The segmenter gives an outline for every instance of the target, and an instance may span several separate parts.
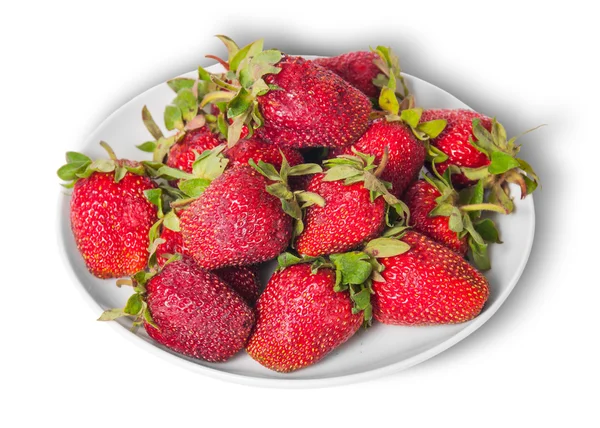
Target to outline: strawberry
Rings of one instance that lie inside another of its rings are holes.
[[[470,110],[459,109],[455,110],[445,109],[424,110],[421,120],[425,121],[429,120],[440,119],[446,120],[447,124],[446,128],[437,137],[430,140],[430,144],[442,152],[438,158],[436,164],[436,168],[442,175],[448,166],[452,164],[461,167],[477,168],[489,165],[489,158],[468,141],[476,140],[473,130],[472,123],[474,119],[479,119],[482,126],[489,131],[491,131],[492,125],[492,120],[486,116]],[[470,180],[461,174],[455,174],[452,178],[455,185],[474,185],[476,181]]]
[[[255,266],[238,266],[234,267],[229,267],[218,269],[212,272],[215,274],[226,283],[234,290],[252,307],[255,305],[260,293],[261,286],[258,275],[258,268]]]
[[[139,163],[126,160],[118,160],[109,146],[105,142],[100,143],[108,152],[111,159],[93,161],[85,155],[73,152],[67,152],[67,163],[57,171],[61,179],[70,182],[66,187],[73,187],[70,209],[71,228],[79,251],[90,273],[99,278],[107,278],[129,276],[144,268],[148,261],[149,231],[157,217],[156,208],[145,198],[145,193],[156,187],[153,181],[145,175],[144,167]]]
[[[366,327],[370,326],[372,315],[371,297],[372,293],[372,277],[378,278],[374,270],[380,267],[375,260],[379,253],[385,256],[397,255],[406,250],[406,244],[391,238],[379,238],[368,243],[364,252],[353,252],[331,255],[327,258],[297,257],[289,253],[284,253],[278,258],[279,270],[273,274],[256,306],[257,319],[255,328],[247,345],[247,351],[250,356],[269,369],[284,372],[289,372],[314,364],[351,337],[362,324]]]
[[[263,141],[283,147],[333,147],[351,144],[366,130],[371,103],[365,95],[338,76],[311,61],[285,55],[276,50],[262,50],[263,41],[259,40],[241,49],[229,38],[219,36],[229,50],[229,61],[225,65],[229,70],[227,77],[232,79],[228,82],[218,79],[213,79],[223,90],[210,93],[203,99],[201,106],[211,102],[227,102],[227,119],[233,120],[227,131],[229,145],[234,145],[238,140],[244,123]]]
[[[253,306],[256,302],[260,289],[260,283],[258,277],[258,269],[254,266],[238,266],[219,269],[212,272],[231,287],[235,291],[242,296],[249,305]],[[181,254],[184,258],[191,257],[183,242],[182,234],[178,231],[174,231],[164,226],[160,235],[160,239],[164,241],[158,245],[156,249],[157,261],[160,266],[165,265],[170,257],[176,253]]]
[[[107,310],[101,315],[100,320],[110,320],[123,316],[135,316],[134,325],[143,324],[150,337],[167,348],[187,356],[213,362],[225,361],[244,348],[253,326],[255,318],[253,311],[241,297],[216,275],[201,269],[189,260],[177,260],[169,263],[158,273],[139,272],[134,278],[135,292],[130,298],[125,308]]]
[[[389,193],[384,183],[377,178],[385,168],[385,162],[375,171],[374,157],[355,152],[353,156],[325,160],[325,166],[330,167],[325,174],[316,174],[308,184],[307,190],[320,195],[325,201],[324,206],[314,205],[307,208],[305,220],[306,225],[304,231],[297,237],[296,248],[301,255],[316,256],[348,251],[379,235],[385,226],[386,212],[386,203],[399,207],[403,204]]]
[[[422,119],[442,119],[448,122],[447,128],[435,138],[431,139],[428,156],[436,165],[437,169],[443,173],[450,164],[459,166],[461,173],[452,175],[453,184],[458,185],[471,185],[483,178],[485,188],[490,190],[490,202],[500,204],[509,214],[514,208],[507,183],[516,183],[521,189],[521,199],[533,192],[539,184],[539,179],[531,166],[525,161],[516,157],[520,150],[520,146],[515,145],[516,137],[508,139],[504,127],[494,119],[490,119],[475,112],[464,110],[430,110],[423,113]]]
[[[175,143],[169,150],[167,157],[166,163],[169,167],[176,168],[189,173],[192,173],[192,166],[197,156],[206,150],[212,149],[224,143],[217,134],[214,133],[206,126],[187,132],[182,139]]]
[[[300,152],[295,149],[287,147],[279,147],[271,144],[265,143],[255,137],[247,139],[242,139],[234,146],[228,149],[224,153],[229,160],[229,167],[245,164],[251,159],[257,162],[262,161],[273,165],[276,169],[280,169],[282,164],[282,154],[285,156],[290,166],[302,164],[304,160]]]
[[[479,314],[489,295],[489,286],[485,277],[460,256],[446,247],[416,232],[406,231],[400,240],[410,246],[409,250],[401,254],[377,260],[383,267],[380,279],[373,281],[373,315],[379,321],[386,324],[403,325],[422,325],[459,323],[469,321]]]
[[[286,268],[273,274],[256,306],[257,319],[255,328],[248,342],[247,351],[251,357],[269,369],[281,372],[290,372],[315,363],[346,341],[359,329],[363,321],[363,313],[352,313],[353,304],[347,294],[334,291],[336,280],[335,270],[330,268],[321,268],[314,272],[309,264],[298,264]]]
[[[378,46],[377,49],[368,52],[364,51],[352,52],[329,58],[316,58],[313,62],[333,72],[351,84],[372,99],[377,99],[380,92],[381,86],[386,86],[388,77],[392,72],[398,80],[401,80],[403,88],[402,95],[405,98],[408,94],[408,90],[401,75],[398,59],[388,47]]]
[[[410,211],[410,225],[417,231],[444,245],[462,256],[466,256],[468,250],[471,249],[471,256],[476,266],[482,270],[489,269],[491,266],[487,251],[488,242],[501,242],[494,222],[488,218],[480,219],[481,211],[485,210],[506,214],[505,209],[499,205],[484,202],[483,180],[478,181],[476,185],[458,192],[452,187],[451,172],[459,170],[454,166],[449,166],[443,176],[439,175],[433,165],[434,176],[425,175],[423,180],[416,181],[406,192],[403,199]]]

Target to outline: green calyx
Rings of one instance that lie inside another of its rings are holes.
[[[105,142],[101,140],[100,145],[106,150],[109,155],[109,159],[102,159],[92,160],[86,155],[76,152],[66,152],[66,159],[67,163],[58,169],[57,174],[61,180],[65,181],[62,186],[68,188],[72,188],[78,180],[91,176],[94,172],[107,173],[114,172],[114,179],[116,183],[120,182],[128,171],[139,176],[148,174],[143,165],[134,164],[132,165],[127,162],[117,159],[115,154],[111,147]]]
[[[246,126],[251,137],[253,131],[263,125],[264,120],[258,106],[257,97],[265,94],[269,91],[281,89],[273,85],[267,84],[264,79],[266,75],[279,73],[281,69],[275,65],[283,59],[283,54],[277,50],[263,50],[263,40],[261,39],[241,48],[230,38],[221,35],[217,36],[226,46],[228,53],[228,60],[224,61],[212,56],[210,57],[218,60],[227,70],[224,76],[211,75],[210,77],[217,89],[206,94],[200,104],[200,108],[210,103],[214,103],[220,106],[221,112],[218,119],[220,131],[226,136],[228,147],[235,145],[240,138],[243,127]]]
[[[375,156],[362,153],[352,148],[354,155],[341,155],[335,158],[327,159],[323,163],[327,169],[323,181],[336,181],[343,180],[345,185],[350,185],[355,183],[362,182],[365,189],[369,190],[371,201],[373,201],[378,197],[383,197],[388,207],[386,218],[389,224],[391,223],[389,207],[393,209],[398,217],[405,221],[407,221],[410,214],[407,206],[400,200],[391,194],[389,190],[392,186],[390,183],[379,178],[383,172],[387,164],[389,156],[389,150],[386,145],[381,161],[379,165],[375,165]]]
[[[319,195],[315,193],[301,190],[299,191],[292,191],[289,186],[287,177],[313,174],[322,172],[322,168],[317,164],[306,163],[294,166],[290,166],[282,151],[282,164],[279,173],[273,165],[262,161],[256,163],[251,158],[248,163],[258,172],[273,183],[266,186],[266,191],[270,194],[280,199],[283,211],[294,219],[293,238],[301,234],[304,229],[303,219],[304,211],[308,207],[316,204],[321,207],[325,205],[325,200]]]
[[[490,190],[490,201],[502,205],[507,212],[512,212],[514,208],[509,189],[508,184],[513,183],[520,187],[522,200],[539,186],[539,178],[531,166],[525,161],[516,157],[520,150],[520,145],[515,144],[518,137],[507,139],[505,128],[494,118],[492,122],[492,128],[491,132],[484,127],[479,119],[474,119],[472,124],[475,140],[470,138],[468,142],[479,151],[485,154],[490,161],[489,165],[478,168],[461,167],[461,172],[470,180],[484,180],[484,187]],[[525,132],[531,132],[534,128]]]
[[[494,222],[488,218],[481,218],[482,211],[488,211],[507,214],[506,210],[502,205],[485,201],[484,181],[480,180],[473,186],[457,192],[452,186],[451,175],[460,172],[459,168],[453,165],[449,166],[441,176],[437,171],[434,164],[431,165],[434,176],[423,175],[424,180],[437,189],[441,195],[436,198],[436,207],[428,213],[430,217],[442,216],[448,218],[449,229],[457,233],[458,238],[461,239],[467,236],[469,247],[473,261],[480,270],[490,269],[491,265],[487,249],[489,243],[500,243],[499,234]]]
[[[363,313],[363,327],[369,327],[372,322],[372,311],[371,296],[374,292],[372,287],[373,281],[385,281],[381,275],[385,267],[377,261],[378,258],[391,257],[404,253],[410,248],[407,244],[395,238],[387,237],[382,237],[373,240],[366,244],[362,251],[355,251],[318,257],[299,256],[289,253],[282,253],[278,258],[279,270],[301,263],[311,263],[311,272],[316,273],[321,267],[335,270],[336,278],[334,288],[335,292],[348,292],[353,305],[352,314]]]
[[[124,285],[133,287],[134,292],[129,298],[123,308],[114,308],[106,310],[99,316],[98,321],[111,321],[123,317],[133,317],[133,322],[131,330],[134,331],[145,322],[157,329],[159,328],[154,321],[148,307],[146,300],[147,292],[146,285],[149,280],[160,272],[152,269],[148,271],[144,270],[138,272],[128,279],[121,279],[117,280],[116,284],[119,288]],[[181,256],[178,254],[172,256],[162,267],[176,260],[180,260]]]
[[[393,83],[395,94],[402,100],[406,99],[410,94],[410,93],[402,75],[398,57],[393,53],[391,47],[378,46],[374,49],[370,48],[371,52],[377,53],[378,57],[374,60],[374,64],[380,69],[382,73],[377,75],[373,80],[373,84],[378,87],[381,88],[389,87],[391,78],[395,79]],[[396,82],[400,82],[401,88],[398,88]]]

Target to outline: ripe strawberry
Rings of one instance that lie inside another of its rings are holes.
[[[117,160],[112,149],[104,141],[100,144],[109,152],[111,159],[91,161],[87,156],[73,152],[67,152],[67,163],[57,171],[61,179],[71,182],[67,187],[74,186],[70,206],[70,218],[72,231],[78,248],[90,273],[100,278],[105,278],[129,276],[145,267],[148,260],[149,231],[157,216],[155,207],[146,199],[144,192],[156,187],[152,180],[144,175],[144,168],[139,163],[125,160]]]
[[[459,323],[469,321],[479,314],[489,295],[489,287],[486,278],[455,252],[416,232],[406,231],[400,240],[410,246],[410,250],[402,254],[378,260],[384,268],[381,274],[383,281],[373,281],[373,314],[377,320],[386,324],[405,325],[422,325]]]
[[[228,145],[236,144],[244,124],[256,131],[256,135],[263,141],[283,147],[333,147],[351,144],[366,130],[371,103],[365,95],[338,76],[311,61],[285,55],[276,50],[262,50],[262,39],[240,50],[231,39],[221,36],[229,51],[229,61],[225,64],[229,69],[228,77],[232,77],[231,83],[214,80],[226,90],[206,95],[201,105],[211,102],[227,102],[227,119],[234,119],[228,130]]]
[[[183,256],[190,256],[188,251],[184,244],[181,232],[172,230],[166,227],[162,227],[162,229],[159,238],[165,241],[159,244],[156,249],[157,262],[162,267],[173,254],[180,254]]]
[[[425,149],[422,143],[414,136],[410,126],[400,121],[392,122],[388,121],[384,118],[373,120],[366,131],[354,145],[331,151],[331,156],[337,156],[343,154],[352,154],[353,149],[357,151],[375,156],[375,162],[381,162],[385,147],[389,147],[389,158],[386,167],[381,176],[383,180],[389,181],[392,185],[390,191],[395,197],[400,197],[408,186],[417,179],[425,160]]]
[[[372,99],[377,99],[382,86],[386,84],[386,80],[391,73],[395,74],[396,78],[402,81],[403,89],[403,95],[405,98],[408,94],[408,90],[402,78],[398,58],[392,54],[391,49],[383,46],[379,46],[374,50],[369,52],[365,51],[352,52],[329,58],[319,58],[312,61],[317,64],[333,72],[351,84]]]
[[[269,369],[281,372],[289,372],[316,363],[334,349],[349,339],[360,327],[363,321],[363,313],[353,313],[353,304],[347,293],[333,291],[336,284],[336,272],[330,268],[321,268],[313,273],[309,264],[298,264],[286,268],[273,274],[256,306],[257,319],[255,328],[248,342],[247,351],[251,357]]]
[[[484,202],[483,180],[478,181],[474,187],[464,189],[459,193],[452,186],[451,174],[459,169],[455,166],[449,166],[442,177],[432,165],[435,176],[429,176],[425,175],[423,180],[418,180],[408,189],[403,198],[411,213],[410,219],[411,225],[417,231],[448,247],[462,256],[466,256],[468,250],[471,249],[471,256],[476,266],[482,270],[491,268],[490,262],[487,251],[488,242],[501,242],[494,222],[488,218],[481,218],[481,211],[491,211],[506,214],[505,209],[500,205]]]
[[[296,247],[299,253],[310,256],[317,256],[348,251],[357,247],[380,234],[385,225],[387,203],[401,208],[402,203],[389,193],[384,183],[377,178],[385,168],[385,162],[374,172],[375,166],[372,158],[356,152],[354,156],[327,160],[324,165],[329,168],[325,174],[316,174],[309,183],[307,190],[320,195],[325,201],[324,206],[314,205],[306,209],[305,228],[296,241]]]
[[[194,260],[202,267],[210,270],[222,267],[255,264],[274,258],[288,246],[292,233],[292,219],[283,211],[280,201],[266,191],[268,180],[250,166],[243,165],[227,170],[210,184],[207,189],[182,212],[180,225],[184,243]]]
[[[422,119],[442,119],[448,122],[446,129],[435,138],[431,139],[428,157],[436,164],[436,169],[443,173],[449,165],[457,165],[461,173],[452,175],[453,183],[459,185],[472,185],[478,180],[484,179],[484,187],[490,190],[490,202],[502,205],[507,212],[511,213],[514,208],[507,183],[514,183],[520,186],[522,199],[537,188],[539,179],[530,165],[522,159],[516,158],[521,146],[515,146],[516,136],[508,140],[504,127],[495,120],[467,110],[430,110],[423,113]]]
[[[246,164],[251,158],[257,163],[260,161],[271,164],[279,170],[282,164],[282,152],[290,166],[302,164],[304,160],[301,154],[298,150],[287,147],[279,147],[272,144],[265,143],[254,137],[249,139],[242,139],[234,146],[228,149],[224,153],[229,160],[229,167]]]
[[[192,166],[197,156],[206,150],[212,149],[224,143],[217,134],[213,133],[207,126],[190,131],[188,131],[181,140],[175,143],[169,150],[166,163],[169,167],[176,168],[189,173],[192,173]]]
[[[258,268],[255,266],[238,266],[234,267],[229,267],[218,269],[213,272],[234,290],[252,307],[255,305],[260,293],[261,286],[258,275]]]
[[[479,119],[482,126],[490,132],[493,125],[491,119],[483,115],[473,111],[460,109],[455,110],[445,109],[424,110],[421,120],[425,121],[439,119],[443,119],[447,121],[447,126],[437,137],[430,140],[430,144],[438,149],[445,154],[446,160],[436,163],[436,168],[442,175],[448,166],[452,164],[461,167],[477,168],[489,165],[489,160],[487,156],[469,143],[469,140],[476,140],[472,125],[473,119]],[[474,185],[475,181],[467,179],[463,174],[455,174],[452,178],[454,184],[461,185]]]
[[[108,310],[101,315],[100,320],[110,320],[129,315],[136,317],[134,325],[143,323],[148,335],[159,343],[174,351],[191,357],[213,362],[226,361],[244,347],[254,324],[255,317],[252,310],[241,297],[216,275],[201,269],[189,260],[179,260],[166,264],[158,274],[139,273],[134,276],[136,293],[130,297],[125,308]]]

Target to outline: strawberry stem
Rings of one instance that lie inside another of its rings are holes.
[[[214,55],[205,55],[206,58],[213,59],[220,63],[228,72],[230,70],[229,65],[227,62],[220,58]]]
[[[389,160],[389,146],[386,145],[384,148],[384,152],[380,163],[373,173],[374,177],[380,177],[380,176],[383,172]]]
[[[474,204],[462,206],[460,208],[461,210],[466,212],[475,211],[479,211],[483,210],[492,211],[504,214],[508,214],[505,209],[495,204],[489,203],[481,203],[479,204]]]

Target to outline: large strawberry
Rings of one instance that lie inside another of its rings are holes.
[[[417,232],[405,231],[400,240],[410,246],[409,250],[401,254],[380,259],[379,263],[383,266],[380,279],[373,281],[373,315],[379,321],[387,324],[402,325],[423,325],[461,323],[471,320],[480,313],[489,295],[489,286],[486,278],[459,255],[446,247]]]
[[[100,278],[122,277],[131,275],[145,267],[148,261],[149,231],[157,217],[156,209],[146,198],[145,193],[156,187],[153,181],[145,175],[145,170],[141,164],[126,160],[118,160],[108,145],[102,141],[101,145],[109,152],[110,159],[92,160],[86,156],[75,152],[67,152],[67,164],[58,170],[58,176],[69,183],[67,187],[73,187],[70,209],[71,228],[78,248],[90,272]]]
[[[216,78],[212,79],[224,89],[207,94],[202,103],[217,102],[227,102],[226,118],[233,121],[227,130],[229,146],[235,144],[239,138],[243,125],[247,126],[251,132],[255,129],[258,136],[266,142],[288,147],[333,147],[351,144],[366,130],[371,103],[365,95],[335,74],[312,62],[299,57],[287,56],[276,50],[262,50],[262,39],[240,49],[231,39],[221,36],[229,51],[229,58],[226,64],[228,82]]]
[[[453,174],[452,179],[456,185],[473,185],[477,180],[484,179],[484,187],[490,190],[490,202],[501,204],[508,213],[514,208],[507,183],[516,183],[520,188],[522,198],[534,191],[540,181],[531,166],[525,160],[516,158],[521,146],[515,145],[516,137],[509,139],[503,126],[495,120],[469,110],[428,110],[423,113],[422,120],[446,120],[448,124],[442,133],[430,140],[429,159],[435,162],[437,170],[443,173],[449,165],[455,165],[461,168],[461,174]]]
[[[363,252],[353,252],[332,255],[328,258],[298,257],[286,252],[278,258],[280,269],[273,274],[256,306],[257,322],[247,346],[249,355],[267,368],[282,372],[289,372],[314,364],[351,337],[362,324],[369,327],[372,317],[371,296],[373,291],[371,285],[376,263],[374,254],[395,255],[407,250],[404,243],[388,238],[380,238],[369,243],[366,249],[370,254]]]
[[[392,52],[389,47],[379,46],[371,51],[362,51],[352,52],[333,57],[325,58],[318,58],[313,61],[338,75],[350,83],[370,98],[377,101],[382,86],[387,85],[390,74],[394,74],[396,78],[402,82],[402,90],[400,94],[403,97],[408,96],[408,90],[401,75],[401,71],[398,59]]]
[[[389,193],[385,183],[378,179],[385,167],[385,161],[378,167],[374,163],[374,157],[355,152],[352,156],[348,156],[326,160],[324,164],[328,169],[325,174],[316,174],[308,184],[307,190],[320,195],[325,201],[324,206],[314,205],[306,209],[305,230],[298,236],[295,247],[299,253],[310,256],[317,256],[348,251],[357,247],[380,234],[385,226],[386,214],[386,204],[393,206],[403,214],[407,211],[401,202]]]
[[[389,154],[386,168],[381,175],[382,179],[388,181],[392,184],[391,193],[397,197],[401,196],[409,185],[416,180],[424,164],[426,152],[422,141],[438,135],[445,126],[445,121],[441,120],[430,121],[419,124],[422,112],[421,108],[407,108],[401,111],[401,106],[395,93],[396,85],[394,75],[391,75],[387,86],[382,89],[379,100],[379,104],[383,111],[380,116],[386,115],[372,121],[366,131],[354,145],[331,151],[331,156],[337,156],[341,154],[351,154],[353,150],[375,156],[376,162],[380,163],[386,147]],[[408,97],[407,107],[411,107],[412,98]]]
[[[214,362],[226,361],[244,347],[254,324],[255,317],[252,310],[243,299],[216,275],[203,270],[190,261],[185,259],[169,262],[158,274],[141,272],[133,277],[133,285],[136,291],[129,299],[125,308],[107,310],[101,315],[100,320],[110,320],[123,316],[135,316],[135,324],[143,324],[149,336],[161,344],[174,351],[191,357]]]
[[[487,251],[488,242],[501,242],[494,222],[488,218],[481,218],[481,211],[492,211],[505,214],[506,212],[502,206],[484,202],[483,180],[478,181],[476,185],[470,188],[463,189],[460,193],[455,190],[451,183],[451,172],[459,170],[454,166],[450,166],[441,177],[433,166],[434,176],[424,175],[423,179],[415,182],[408,189],[403,198],[410,211],[410,225],[417,231],[446,246],[464,257],[470,248],[472,258],[476,266],[480,269],[489,269],[491,266]]]

